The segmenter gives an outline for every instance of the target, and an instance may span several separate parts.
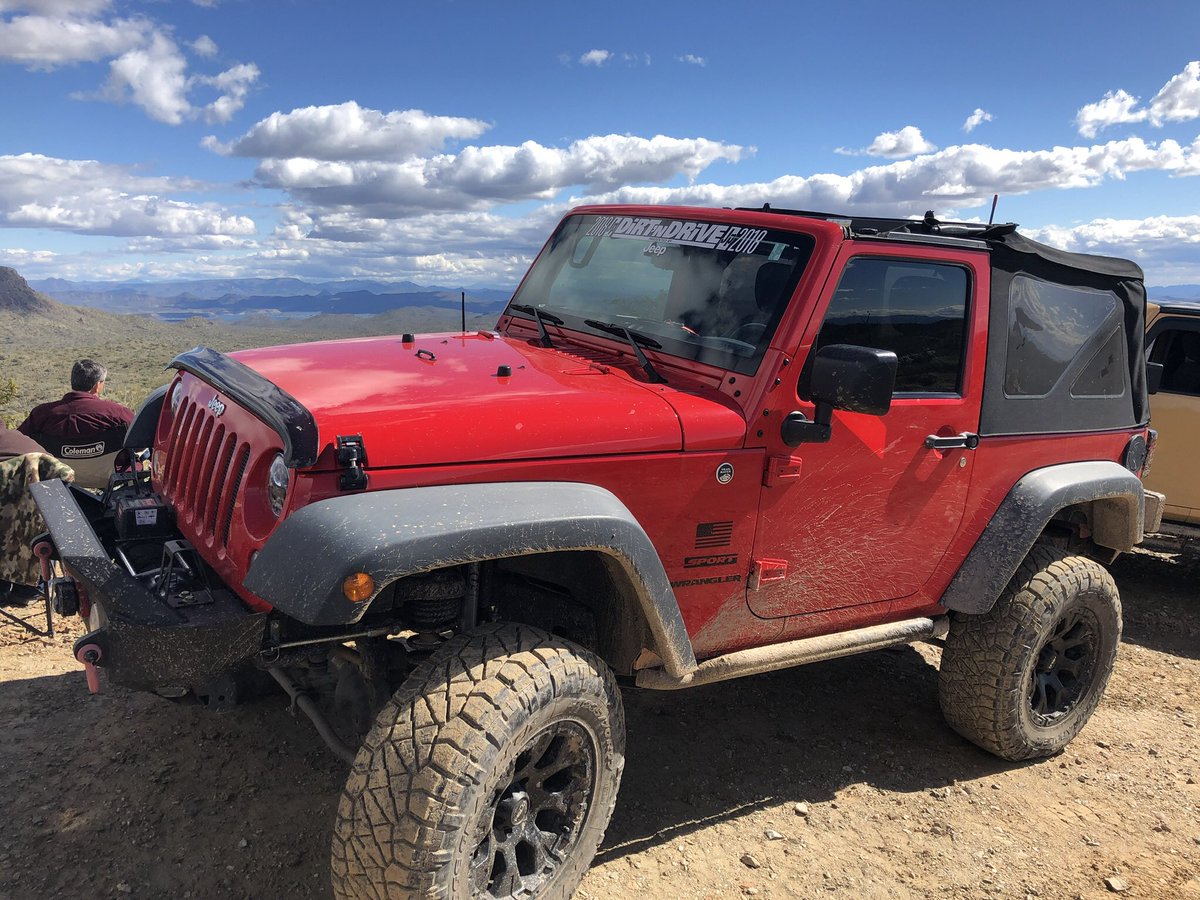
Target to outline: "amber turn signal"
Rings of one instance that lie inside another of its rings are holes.
[[[353,602],[360,602],[369,598],[374,593],[375,585],[373,577],[366,573],[359,572],[350,575],[343,582],[343,592],[347,599]]]

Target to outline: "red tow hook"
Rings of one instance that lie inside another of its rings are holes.
[[[54,546],[48,541],[40,541],[32,548],[35,556],[39,559],[40,565],[42,583],[48,585],[51,580],[51,557],[54,552]]]
[[[92,694],[99,694],[101,689],[97,664],[102,657],[101,648],[95,644],[86,644],[79,649],[76,655],[78,661],[82,663],[85,668],[88,687]]]

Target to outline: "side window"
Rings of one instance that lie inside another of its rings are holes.
[[[829,305],[815,348],[833,344],[849,344],[894,351],[899,359],[895,393],[959,393],[962,381],[969,282],[968,271],[960,266],[862,256],[848,262]]]
[[[1123,340],[1120,331],[1120,307],[1116,296],[1110,292],[1046,282],[1020,274],[1011,283],[1009,301],[1008,342],[1004,385],[1004,395],[1011,397],[1041,397],[1050,393],[1081,353],[1105,341],[1085,365],[1071,388],[1071,396],[1122,396],[1124,389],[1122,367],[1124,363]]]
[[[1159,391],[1200,396],[1200,331],[1185,329],[1167,329],[1156,334],[1150,353],[1150,361],[1163,364],[1163,373]]]

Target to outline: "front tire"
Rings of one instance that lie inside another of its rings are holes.
[[[332,881],[337,898],[566,898],[572,894],[588,868],[611,817],[624,764],[624,718],[619,690],[608,667],[592,653],[543,631],[522,625],[489,625],[446,642],[421,664],[378,716],[356,757],[339,804],[332,849]]]
[[[1049,756],[1063,749],[1085,725],[1102,697],[1114,663],[1123,625],[1118,591],[1110,574],[1096,562],[1043,543],[1032,549],[993,608],[983,615],[954,614],[942,658],[939,679],[940,704],[948,724],[964,737],[1001,758],[1015,761]]]

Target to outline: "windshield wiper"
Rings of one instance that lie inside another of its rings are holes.
[[[667,383],[667,380],[656,371],[641,349],[641,345],[655,349],[662,349],[661,343],[645,335],[618,324],[601,322],[596,320],[587,319],[583,323],[590,327],[615,336],[624,338],[632,348],[639,363],[647,375],[649,381],[656,384]]]
[[[532,305],[510,304],[509,309],[529,315],[533,317],[539,329],[539,345],[545,348],[553,348],[552,342],[545,326],[545,321],[560,326],[564,324],[564,320],[552,314],[540,310]]]

